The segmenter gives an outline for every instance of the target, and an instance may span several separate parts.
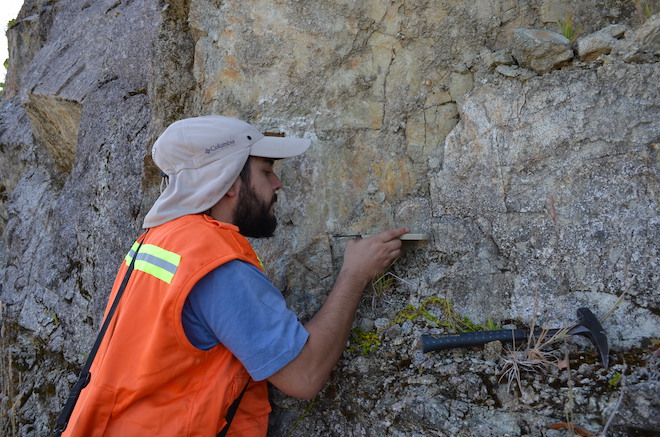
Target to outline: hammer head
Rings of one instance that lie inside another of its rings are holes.
[[[587,308],[578,308],[577,312],[579,323],[568,331],[568,334],[575,335],[573,334],[581,335],[589,339],[601,356],[604,368],[607,368],[609,363],[609,350],[608,341],[605,332],[596,316]]]

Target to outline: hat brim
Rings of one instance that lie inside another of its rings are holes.
[[[291,157],[299,155],[305,152],[311,146],[311,140],[300,138],[277,137],[271,136],[265,136],[251,145],[250,151],[250,155],[253,156],[278,159]]]

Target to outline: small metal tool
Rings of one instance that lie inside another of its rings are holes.
[[[403,241],[425,241],[429,240],[429,235],[421,233],[408,233],[400,236],[399,239]],[[374,236],[370,234],[352,234],[350,235],[333,235],[334,238],[368,238]]]

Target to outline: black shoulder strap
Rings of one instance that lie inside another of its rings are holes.
[[[56,422],[56,427],[52,436],[59,437],[66,428],[74,408],[82,390],[87,386],[91,379],[91,375],[89,371],[113,316],[133,270],[136,258],[148,231],[140,242],[134,254],[111,307],[101,329],[98,334],[92,349],[82,369],[78,379],[72,388],[66,403],[63,408]]]
[[[225,437],[229,429],[231,423],[237,410],[241,400],[246,391],[249,384],[252,378],[249,378],[246,384],[241,392],[229,408],[227,414],[225,418],[226,422],[227,422],[225,426],[217,435],[217,437]]]

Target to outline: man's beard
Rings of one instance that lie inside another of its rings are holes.
[[[277,195],[274,193],[270,202],[266,202],[259,198],[254,191],[249,186],[249,184],[240,184],[239,202],[234,213],[234,224],[239,227],[240,233],[246,237],[261,238],[273,236],[275,230],[277,226],[277,220],[274,214],[270,212],[271,207],[277,200]]]

